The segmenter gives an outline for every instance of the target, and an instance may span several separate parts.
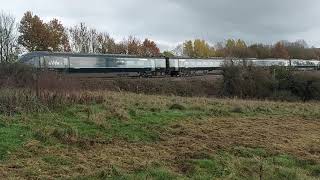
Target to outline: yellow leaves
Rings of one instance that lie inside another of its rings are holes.
[[[206,41],[198,39],[197,39],[193,41],[186,41],[183,46],[184,55],[185,55],[189,57],[196,58],[208,58],[214,56],[215,52],[214,53],[214,48],[209,45]]]
[[[282,42],[277,42],[279,43],[276,43],[273,49],[273,52],[272,53],[275,58],[282,58],[287,59],[289,58],[289,54],[288,51]]]

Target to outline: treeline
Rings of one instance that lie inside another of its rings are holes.
[[[214,57],[237,58],[257,58],[262,59],[271,58],[294,59],[319,59],[320,55],[320,49],[312,47],[310,49],[307,44],[304,40],[299,40],[294,42],[284,41],[280,41],[273,45],[269,45],[258,43],[250,45],[247,45],[246,42],[240,39],[236,40],[232,39],[229,39],[224,42],[220,42],[213,46],[210,46],[209,43],[203,40],[198,39],[193,41],[187,41],[177,47],[173,52],[174,52],[183,56],[196,58],[197,57],[205,58]]]
[[[28,11],[24,15],[18,23],[12,15],[2,12],[0,16],[0,62],[7,62],[14,61],[21,52],[30,51],[71,52],[80,53],[123,54],[145,56],[160,56],[160,50],[155,42],[146,38],[143,41],[133,36],[126,38],[119,42],[117,42],[106,32],[101,32],[94,28],[88,27],[85,23],[81,23],[72,27],[66,27],[57,19],[53,19],[48,22],[44,22],[40,17]]]
[[[148,39],[142,41],[132,36],[118,43],[106,32],[99,32],[97,29],[91,28],[82,23],[69,28],[64,27],[60,21],[55,18],[48,23],[43,22],[37,15],[34,15],[30,12],[26,12],[21,21],[19,27],[19,32],[20,34],[18,43],[25,47],[29,51],[58,51],[84,53],[100,53],[123,54],[133,55],[150,56],[160,56],[160,51],[155,42]]]
[[[175,56],[180,56],[196,58],[222,57],[229,58],[259,58],[263,59],[267,58],[302,59],[319,59],[320,55],[320,49],[309,47],[305,41],[301,40],[294,42],[280,41],[275,44],[271,45],[260,44],[260,43],[248,45],[241,39],[237,40],[231,39],[213,45],[203,40],[199,39],[186,41],[171,51],[160,52],[158,45],[153,41],[147,38],[142,40],[133,36],[130,36],[118,42],[106,32],[99,31],[94,28],[88,27],[85,23],[81,23],[72,27],[66,27],[57,19],[53,19],[48,22],[44,22],[39,16],[35,15],[31,12],[26,12],[19,22],[11,15],[3,12],[0,15],[0,62],[8,62],[16,60],[20,53],[28,51],[41,51],[64,52],[114,54],[121,54],[145,56],[151,57],[166,56],[170,57]]]

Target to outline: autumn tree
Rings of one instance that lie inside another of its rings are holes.
[[[236,43],[235,40],[231,39],[229,39],[226,41],[225,50],[225,55],[228,57],[234,57],[235,55],[234,51],[236,47]]]
[[[123,42],[121,42],[117,44],[116,43],[115,50],[115,54],[127,54],[127,44],[126,43],[122,41]]]
[[[187,56],[188,57],[194,57],[194,50],[193,43],[190,39],[189,41],[186,41],[183,45],[183,55]]]
[[[52,50],[53,51],[62,51],[67,52],[71,50],[70,48],[68,36],[65,28],[59,20],[55,19],[52,19],[47,25],[48,31],[49,37],[48,35],[49,46]]]
[[[249,47],[250,51],[252,56],[251,57],[262,59],[270,58],[272,57],[271,50],[271,46],[260,44],[254,44],[250,46]]]
[[[193,41],[186,41],[183,45],[183,54],[186,56],[194,58],[207,58],[215,56],[215,51],[214,47],[211,47],[205,40],[197,39]]]
[[[319,56],[317,55],[317,51],[313,46],[312,48],[308,48],[304,49],[304,55],[303,59],[318,59]]]
[[[34,15],[29,11],[24,14],[24,15],[20,23],[19,29],[20,35],[17,41],[29,51],[68,51],[70,50],[67,36],[66,31],[63,25],[56,19],[51,20],[49,23],[45,23],[36,15]]]
[[[3,12],[1,13],[0,14],[0,63],[5,62],[9,62],[15,60],[17,57],[18,52],[17,37],[16,33],[17,31],[16,27],[17,29],[15,18],[10,15]]]
[[[127,53],[127,54],[132,55],[140,55],[141,53],[141,41],[137,38],[133,36],[129,36],[127,40],[126,38],[123,43],[126,45]]]
[[[117,53],[117,49],[116,44],[113,38],[112,39],[108,33],[99,33],[97,37],[98,49],[97,48],[98,53],[107,54],[107,53],[112,54],[113,54]]]
[[[217,44],[216,42],[215,48],[214,57],[226,57],[226,50],[224,46],[223,42],[218,42]]]
[[[209,44],[203,40],[197,39],[196,39],[193,44],[194,48],[194,57],[199,58],[208,58],[214,55],[214,48],[209,46]]]
[[[236,43],[234,51],[235,56],[239,58],[245,58],[249,57],[249,52],[246,44],[245,41],[244,41],[240,39],[239,38],[236,42]]]
[[[245,58],[246,58],[250,56],[249,50],[245,42],[246,41],[244,41],[240,39],[236,40],[232,39],[228,39],[226,42],[225,52],[227,57]]]
[[[157,46],[155,42],[148,39],[145,39],[143,43],[142,42],[141,50],[141,54],[139,55],[150,57],[156,57],[160,55],[160,50]]]
[[[285,41],[281,41],[287,50],[290,57],[290,58],[299,59],[316,59],[317,57],[316,50],[315,52],[314,48],[309,48],[308,44],[304,41],[306,40],[298,40],[294,42]]]
[[[49,50],[49,39],[48,41],[49,34],[48,30],[45,24],[37,15],[34,15],[29,11],[24,14],[24,15],[20,23],[19,30],[20,34],[21,34],[18,39],[19,44],[20,44],[25,47],[28,51],[45,51]]]
[[[282,42],[277,42],[274,46],[272,50],[272,56],[275,58],[280,58],[287,59],[291,58],[289,56],[289,54],[287,50]]]

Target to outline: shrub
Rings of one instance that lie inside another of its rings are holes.
[[[298,72],[293,69],[291,69],[284,67],[271,67],[270,69],[266,69],[258,67],[254,67],[250,65],[242,66],[233,65],[225,66],[223,72],[222,95],[232,97],[248,98],[267,99],[279,100],[292,101],[300,100],[304,101],[313,100],[320,100],[320,78],[312,73],[308,72]]]
[[[250,65],[248,66],[239,66],[231,65],[224,68],[223,73],[222,94],[225,96],[229,96],[233,97],[236,96],[242,98],[264,98],[269,97],[272,93],[273,83],[271,75],[269,72],[261,68],[255,67]]]
[[[34,83],[35,73],[34,69],[26,65],[18,63],[0,63],[0,87],[24,87],[28,84],[32,84]]]
[[[306,101],[312,100],[312,99],[316,100],[320,100],[320,78],[309,73],[298,73],[293,76],[291,84],[291,92],[295,95],[301,98],[301,100]]]
[[[279,100],[286,101],[290,102],[299,101],[299,97],[295,96],[291,91],[287,90],[279,90],[281,91],[277,91],[273,92],[272,97],[271,95],[270,99],[275,100]]]

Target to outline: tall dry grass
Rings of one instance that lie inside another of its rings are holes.
[[[67,92],[57,91],[41,90],[39,93],[31,89],[22,89],[2,88],[0,91],[0,114],[13,115],[13,114],[22,113],[40,112],[45,111],[51,109],[60,108],[71,105],[76,104],[86,104],[101,103],[105,101],[104,94],[96,92],[78,91],[73,91]]]
[[[37,112],[73,104],[79,104],[100,103],[104,101],[104,96],[98,93],[81,90],[80,83],[70,78],[52,71],[42,71],[34,69],[28,66],[16,63],[17,64],[0,64],[0,113],[9,115],[24,112]]]

